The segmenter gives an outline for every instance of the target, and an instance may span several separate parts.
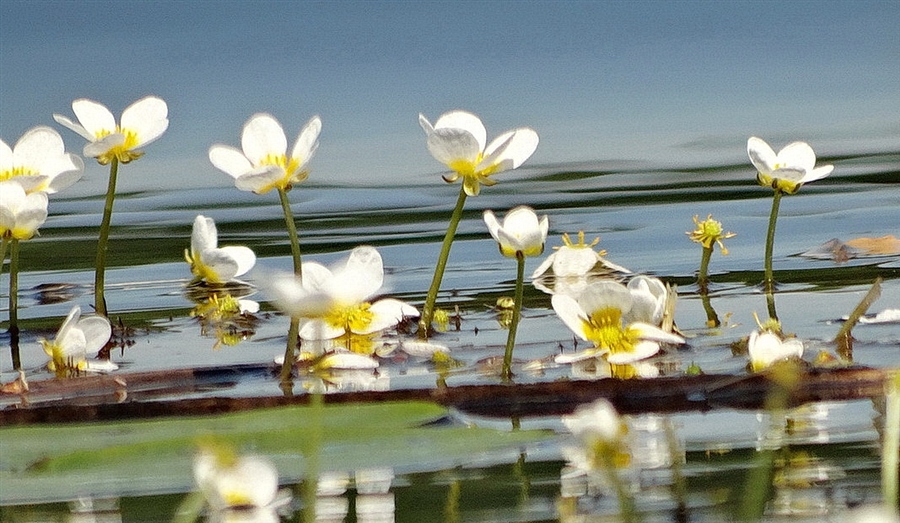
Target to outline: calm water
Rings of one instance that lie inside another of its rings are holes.
[[[584,230],[589,241],[598,235],[610,261],[679,285],[676,325],[690,338],[686,348],[654,359],[663,374],[677,375],[694,362],[707,373],[745,374],[746,357],[732,353],[731,344],[755,329],[754,311],[764,317],[767,305],[761,291],[764,240],[772,192],[755,185],[753,169],[743,164],[674,169],[642,164],[588,164],[528,168],[498,176],[499,184],[468,200],[443,283],[440,306],[461,308],[461,329],[436,336],[462,365],[447,378],[447,384],[496,383],[498,377],[481,371],[483,360],[502,355],[507,333],[497,322],[496,299],[513,293],[515,262],[500,256],[480,217],[484,208],[502,212],[524,203],[551,217],[547,256],[563,234]],[[264,310],[244,328],[245,339],[234,346],[223,345],[189,313],[195,305],[183,292],[191,273],[183,258],[194,216],[201,213],[217,220],[220,245],[241,244],[254,248],[264,269],[290,270],[289,248],[277,196],[246,194],[230,188],[125,194],[116,200],[107,276],[107,299],[112,317],[121,318],[127,343],[111,352],[122,372],[269,362],[283,350],[289,322],[255,294]],[[850,312],[878,276],[883,278],[882,295],[869,312],[900,307],[900,256],[862,256],[842,262],[799,255],[828,241],[900,234],[900,151],[886,153],[819,160],[835,164],[835,174],[782,201],[775,246],[776,306],[785,329],[805,340],[807,361],[822,351],[833,353],[839,319]],[[560,454],[556,437],[536,444],[451,463],[391,468],[390,490],[376,493],[391,499],[390,521],[547,521],[582,516],[599,518],[616,510],[601,488],[571,474]],[[376,245],[384,258],[389,294],[421,306],[458,188],[435,179],[407,186],[369,188],[299,187],[289,194],[298,220],[304,259],[331,263],[359,244]],[[680,456],[663,455],[656,463],[636,463],[634,482],[641,510],[652,521],[675,521],[672,462],[684,462],[690,520],[717,521],[729,496],[725,485],[740,485],[767,422],[752,412],[721,412],[633,418],[634,433],[655,449],[667,424],[678,435]],[[41,237],[22,245],[20,285],[21,359],[30,380],[49,379],[38,338],[52,336],[62,318],[75,303],[90,310],[95,237],[103,202],[97,198],[69,199],[53,197]],[[771,515],[803,503],[832,509],[878,499],[878,434],[883,405],[868,400],[815,406],[797,414],[810,429],[791,440],[790,452],[800,453],[784,467],[825,468],[829,472],[810,489],[776,488]],[[528,285],[515,357],[522,362],[543,360],[572,347],[572,335],[550,308],[550,296]],[[693,281],[701,250],[684,235],[693,228],[692,216],[711,214],[737,236],[727,241],[729,256],[713,255],[711,302],[726,325],[711,331]],[[412,358],[384,359],[378,372],[333,377],[331,390],[433,387],[439,376],[431,364]],[[855,327],[854,363],[887,368],[900,367],[900,323]],[[115,503],[123,520],[164,520],[190,485],[189,476],[167,493],[141,498],[132,492]],[[188,395],[278,395],[278,381],[259,375],[222,390],[194,391]],[[65,520],[65,503],[4,510],[10,521]],[[366,489],[351,481],[335,498],[347,505],[348,521],[370,520],[358,510],[369,502]],[[540,372],[517,371],[518,382],[579,378],[570,367],[549,365]],[[2,502],[63,501],[78,489],[0,496]],[[5,383],[15,378],[8,349],[0,350],[0,378]],[[561,428],[556,420],[525,420],[522,428]],[[96,496],[115,497],[123,494],[108,484],[88,488]],[[475,423],[508,431],[508,423],[475,419]],[[9,286],[4,276],[1,297],[5,305]],[[526,275],[542,261],[529,258]],[[2,405],[10,409],[19,399],[6,397]]]

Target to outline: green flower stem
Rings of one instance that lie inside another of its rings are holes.
[[[886,384],[885,428],[884,432],[882,474],[883,504],[887,507],[896,510],[900,501],[900,449],[900,371],[895,371]]]
[[[783,193],[779,188],[774,190],[772,207],[770,215],[766,241],[765,260],[765,273],[764,288],[766,293],[768,310],[771,319],[777,320],[774,301],[774,290],[775,284],[774,280],[772,262],[775,230],[780,203]]]
[[[713,242],[708,247],[704,245],[702,253],[698,276],[698,286],[701,294],[707,294],[709,281],[708,276],[708,268],[713,250]]]
[[[292,395],[293,387],[292,373],[293,371],[293,365],[297,347],[299,332],[299,318],[291,318],[287,339],[284,357],[280,377],[281,387],[286,397]]]
[[[524,293],[524,288],[523,281],[524,277],[525,257],[521,251],[516,251],[517,269],[517,273],[514,302],[512,314],[504,357],[502,371],[502,379],[508,382],[512,377],[511,366],[517,328],[521,315],[521,311]]]
[[[430,331],[435,309],[435,304],[449,255],[450,249],[457,229],[462,216],[463,209],[467,195],[461,187],[457,202],[452,214],[442,246],[432,282],[427,295],[418,327],[418,336],[422,339],[427,339]]]
[[[280,200],[284,214],[286,226],[289,234],[291,245],[291,249],[293,261],[294,272],[297,277],[302,277],[302,267],[298,236],[296,225],[287,195],[287,191],[279,186],[278,191]]]
[[[103,316],[107,316],[107,309],[105,297],[105,269],[111,218],[115,196],[119,158],[113,157],[110,163],[110,172],[103,216],[100,228],[98,240],[98,248],[95,266],[95,309],[97,313]]]

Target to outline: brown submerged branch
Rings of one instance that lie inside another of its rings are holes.
[[[325,403],[373,402],[418,400],[434,402],[473,415],[496,417],[557,415],[570,413],[579,405],[603,398],[610,400],[621,413],[708,411],[722,408],[759,409],[772,389],[777,386],[765,373],[750,375],[711,375],[668,377],[640,380],[555,381],[546,383],[469,385],[432,389],[332,393],[324,395]],[[228,388],[239,381],[250,379],[271,380],[279,370],[273,365],[243,365],[220,368],[175,370],[31,382],[27,394],[0,394],[0,425],[99,421],[216,414],[307,403],[310,396],[216,397],[169,399],[173,395]],[[793,406],[811,402],[862,399],[882,396],[888,370],[860,367],[803,370],[788,403]]]

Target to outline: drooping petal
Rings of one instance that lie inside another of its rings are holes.
[[[478,153],[483,152],[486,144],[486,130],[480,119],[474,114],[464,111],[457,110],[445,113],[438,118],[434,125],[434,130],[439,132],[445,129],[453,129],[462,130],[474,137],[478,146]]]
[[[593,269],[598,260],[597,254],[591,247],[578,247],[562,246],[557,252],[552,264],[553,271],[555,275],[564,277],[571,276],[581,276],[586,274]]]
[[[285,179],[285,172],[282,167],[275,165],[265,165],[253,169],[248,172],[235,179],[235,186],[240,190],[251,192],[258,194],[265,194],[275,187]]]
[[[553,309],[560,318],[570,329],[574,333],[583,340],[588,340],[584,327],[588,317],[586,313],[575,299],[566,295],[557,294],[552,296],[551,301]]]
[[[281,125],[272,115],[265,113],[257,113],[250,117],[244,126],[242,133],[242,148],[245,155],[254,166],[260,166],[268,156],[286,156],[287,142],[285,133]]]
[[[148,96],[135,102],[124,110],[121,119],[121,130],[126,131],[131,131],[135,133],[138,140],[134,147],[146,145],[158,139],[165,131],[169,125],[167,104],[161,98],[154,96]]]
[[[625,352],[609,353],[606,358],[610,364],[623,364],[632,363],[652,356],[659,352],[659,344],[653,341],[643,340],[634,345],[633,351]]]
[[[485,210],[483,214],[483,219],[491,235],[495,241],[500,242],[499,230],[501,229],[501,225],[495,214],[490,210]]]
[[[527,128],[520,128],[500,135],[488,146],[484,153],[485,159],[478,167],[479,171],[495,165],[491,172],[498,172],[517,168],[525,162],[534,152],[539,142],[538,134],[533,129]]]
[[[675,344],[685,344],[685,339],[673,333],[667,332],[653,325],[640,322],[629,323],[628,328],[636,330],[642,340],[649,340],[666,343]]]
[[[773,149],[763,140],[755,136],[748,139],[747,149],[749,157],[752,163],[760,173],[768,175],[773,171],[777,162],[777,156]]]
[[[114,115],[103,105],[92,100],[86,99],[79,99],[72,102],[72,108],[81,126],[85,130],[87,134],[86,138],[90,141],[96,140],[107,133],[115,132],[117,126]],[[81,134],[74,126],[69,128]],[[60,124],[68,126],[64,122],[57,120]]]
[[[58,343],[67,336],[69,331],[76,327],[81,317],[81,310],[79,306],[74,306],[71,310],[61,325],[56,335],[55,342]]]
[[[253,170],[253,166],[244,154],[236,148],[221,144],[216,144],[211,147],[208,154],[210,161],[215,167],[236,179]]]
[[[607,350],[600,350],[596,348],[591,348],[573,353],[566,353],[555,356],[554,361],[555,363],[564,364],[569,364],[592,359],[607,353]]]
[[[243,246],[226,246],[218,249],[233,260],[236,264],[235,274],[231,278],[246,274],[255,264],[256,258],[255,254],[250,248]]]
[[[801,180],[802,183],[809,183],[826,177],[834,170],[834,166],[829,164],[814,169],[806,173]]]
[[[372,321],[365,329],[354,333],[359,334],[371,334],[395,326],[407,316],[413,317],[419,315],[416,308],[399,300],[389,298],[380,300],[372,304],[369,310],[373,315]]]
[[[92,141],[96,139],[96,136],[89,132],[80,124],[61,114],[53,114],[53,117],[56,122],[75,132],[87,140]]]
[[[217,229],[213,219],[199,214],[195,219],[193,224],[191,240],[191,249],[194,254],[198,255],[202,253],[217,248]]]
[[[89,316],[79,320],[76,327],[83,332],[85,341],[85,349],[88,354],[92,354],[103,348],[109,340],[111,336],[111,326],[109,320],[101,316]]]
[[[291,156],[298,164],[298,169],[302,169],[314,154],[318,146],[318,139],[322,126],[321,118],[317,115],[311,118],[303,127],[291,152]]]

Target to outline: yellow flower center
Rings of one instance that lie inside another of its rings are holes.
[[[201,261],[199,256],[186,249],[185,250],[185,260],[190,264],[192,273],[195,277],[195,281],[200,281],[204,280],[208,283],[213,284],[218,284],[223,283],[218,274],[215,270]]]
[[[578,231],[578,243],[573,243],[568,233],[562,234],[562,239],[565,247],[578,249],[583,248],[592,248],[598,244],[601,238],[597,237],[589,244],[584,242],[585,235],[584,231]],[[605,250],[600,250],[598,254],[602,256],[607,254]],[[553,250],[558,250],[563,246],[554,246]]]
[[[100,140],[110,135],[114,132],[124,135],[125,139],[123,143],[112,147],[104,153],[97,157],[98,162],[103,165],[109,164],[116,157],[120,163],[128,163],[143,156],[143,152],[133,151],[140,143],[136,132],[132,130],[118,127],[113,131],[105,129],[95,133],[96,139]]]
[[[594,343],[597,348],[607,350],[612,354],[629,353],[634,352],[635,346],[640,339],[639,332],[635,329],[628,327],[623,327],[622,312],[618,308],[607,307],[593,312],[588,321],[584,322],[583,328],[585,337]]]
[[[264,187],[256,192],[263,194],[275,188],[283,190],[290,190],[292,184],[299,183],[305,180],[308,176],[308,172],[299,170],[302,162],[295,158],[288,158],[285,154],[279,155],[270,153],[258,161],[258,166],[276,166],[281,168],[284,172],[284,177]]]
[[[223,491],[221,494],[223,502],[229,507],[245,507],[253,505],[253,499],[243,490],[232,489],[232,490]]]
[[[370,311],[371,304],[367,302],[344,307],[339,307],[334,309],[324,316],[324,320],[327,324],[333,327],[342,329],[346,332],[359,332],[365,330],[371,323],[374,318],[374,313]]]
[[[693,231],[687,233],[692,241],[699,243],[706,248],[710,248],[714,242],[719,244],[723,255],[727,255],[728,251],[722,242],[722,240],[736,236],[732,232],[724,233],[721,223],[712,219],[711,213],[705,221],[700,221],[697,215],[692,218],[697,228]]]
[[[0,181],[5,181],[15,177],[24,176],[33,176],[41,174],[37,171],[25,166],[18,166],[6,170],[0,171]]]

